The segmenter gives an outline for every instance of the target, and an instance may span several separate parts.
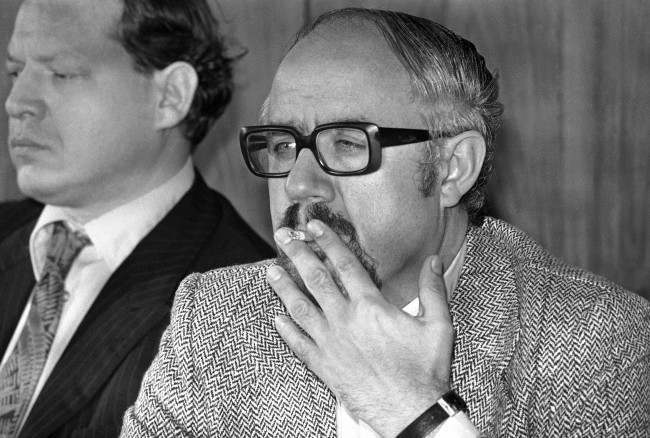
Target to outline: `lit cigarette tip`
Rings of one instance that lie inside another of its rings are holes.
[[[293,229],[290,233],[290,237],[294,240],[308,241],[312,241],[313,239],[310,235],[302,231],[294,230]]]

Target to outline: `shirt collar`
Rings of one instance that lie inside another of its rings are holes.
[[[39,277],[44,259],[46,248],[42,243],[47,241],[46,225],[59,220],[65,221],[72,229],[83,230],[90,239],[99,257],[105,261],[111,271],[115,270],[135,247],[173,207],[190,188],[195,177],[192,161],[189,157],[184,166],[171,178],[155,189],[84,224],[80,224],[65,207],[46,205],[42,212],[30,237],[30,255],[35,276]]]
[[[458,281],[466,252],[466,239],[458,252],[444,273],[443,278],[447,292],[447,297],[448,301],[451,300],[452,295]],[[417,297],[402,308],[403,311],[411,315],[417,315],[419,310],[419,297]]]

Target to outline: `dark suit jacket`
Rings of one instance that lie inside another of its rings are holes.
[[[273,251],[243,220],[224,197],[209,188],[197,173],[196,181],[188,192],[170,212],[137,246],[105,284],[46,383],[23,428],[21,437],[114,437],[118,435],[124,411],[136,398],[142,377],[157,351],[161,334],[168,323],[170,310],[176,288],[186,275],[219,267],[259,260],[273,255]],[[43,205],[30,200],[0,204],[0,355],[5,352],[34,284],[34,280],[29,257],[28,239]]]
[[[468,402],[470,418],[486,437],[649,437],[650,426],[650,303],[593,274],[568,266],[549,255],[521,231],[501,221],[487,218],[481,227],[470,227],[467,236],[467,249],[458,283],[449,304],[456,335],[451,375],[453,388]],[[169,328],[162,336],[160,350],[145,377],[136,404],[126,411],[123,438],[166,437],[336,437],[335,399],[329,390],[289,349],[275,329],[274,316],[287,312],[265,279],[268,262],[225,268],[185,278],[177,292]]]

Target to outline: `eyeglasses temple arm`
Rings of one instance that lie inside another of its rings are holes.
[[[447,137],[452,137],[453,134],[445,132],[440,132],[435,137],[431,135],[430,131],[421,129],[382,128],[384,127],[378,129],[378,135],[379,141],[382,147],[386,147],[402,145],[427,141],[434,138]]]

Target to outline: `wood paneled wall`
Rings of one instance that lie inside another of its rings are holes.
[[[233,40],[235,50],[245,47],[249,52],[236,68],[237,91],[232,104],[196,154],[198,164],[209,183],[224,193],[259,232],[270,239],[266,183],[249,175],[241,159],[237,139],[238,126],[256,123],[257,114],[288,40],[304,21],[330,9],[347,6],[377,7],[400,10],[436,20],[474,42],[491,67],[500,73],[501,98],[506,108],[504,126],[497,142],[496,170],[490,186],[490,204],[494,213],[527,231],[558,257],[606,276],[650,299],[650,98],[650,3],[644,0],[534,0],[218,0],[211,0],[228,36]],[[4,147],[0,154],[0,199],[19,197]],[[0,45],[6,46],[18,0],[3,0],[0,9]],[[0,82],[1,97],[6,96],[7,82],[4,76]],[[0,136],[6,137],[6,120],[1,119]]]

